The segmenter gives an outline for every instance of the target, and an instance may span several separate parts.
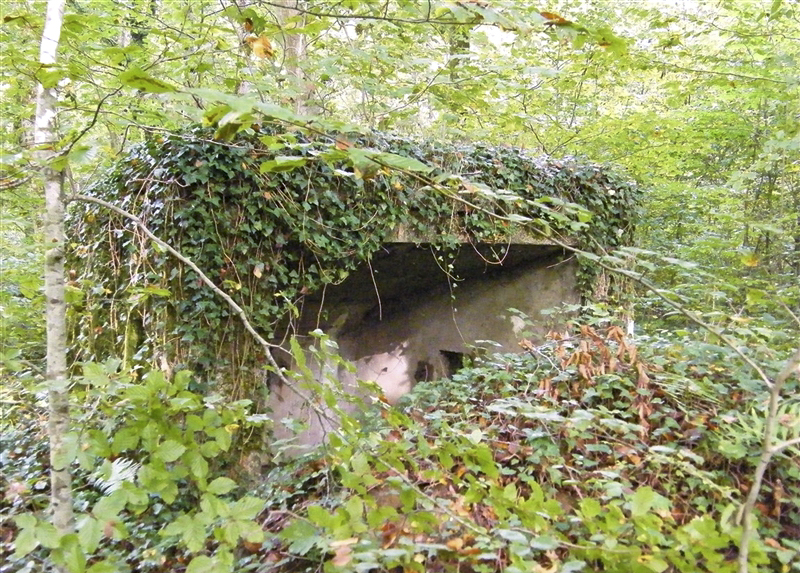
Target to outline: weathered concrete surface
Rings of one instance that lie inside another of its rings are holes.
[[[512,245],[501,258],[503,263],[491,264],[498,259],[491,251],[500,251],[498,246],[463,246],[450,269],[443,269],[447,262],[437,260],[428,245],[390,244],[366,266],[346,279],[342,284],[330,287],[307,302],[302,312],[299,331],[324,330],[338,343],[341,356],[355,364],[355,375],[341,368],[327,374],[337,378],[353,392],[357,379],[376,381],[388,403],[394,403],[418,382],[446,376],[460,366],[461,358],[482,341],[490,340],[500,344],[498,351],[517,352],[523,322],[509,308],[517,309],[539,324],[533,332],[543,336],[546,328],[541,322],[540,311],[565,303],[576,303],[581,300],[576,285],[576,264],[558,248],[546,245]],[[298,444],[314,445],[324,440],[326,423],[288,389],[273,387],[270,404],[275,422],[275,438],[289,438],[293,433],[278,422],[285,418],[306,422],[309,427],[296,438]],[[325,379],[317,366],[316,376]]]

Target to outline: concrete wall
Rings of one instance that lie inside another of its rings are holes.
[[[304,312],[306,328],[320,327],[336,339],[342,357],[354,363],[355,375],[345,369],[315,366],[315,374],[325,385],[325,377],[335,377],[355,392],[356,378],[377,383],[388,403],[394,403],[418,382],[449,375],[458,367],[462,356],[471,352],[477,341],[490,340],[500,345],[497,351],[518,352],[522,322],[509,308],[519,309],[534,321],[541,321],[540,311],[565,303],[575,303],[581,301],[576,286],[576,263],[551,247],[526,245],[505,253],[502,264],[490,264],[484,252],[460,253],[452,270],[458,280],[451,279],[439,268],[430,252],[416,247],[396,250],[379,260],[373,260],[370,271],[357,273],[316,300],[309,300]],[[272,390],[270,404],[275,422],[275,438],[284,439],[293,434],[279,422],[285,417],[307,422],[309,428],[297,437],[297,443],[311,445],[319,443],[325,439],[326,423],[286,388],[276,385]],[[535,330],[542,337],[546,327],[542,323]]]

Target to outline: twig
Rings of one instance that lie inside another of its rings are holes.
[[[778,410],[781,391],[786,381],[794,374],[800,374],[800,347],[786,363],[775,379],[770,389],[768,414],[766,418],[760,458],[756,468],[754,478],[745,503],[740,509],[737,516],[737,522],[743,526],[739,545],[738,568],[739,573],[748,573],[749,545],[754,535],[752,514],[761,490],[764,475],[774,455],[787,448],[800,443],[800,438],[773,445],[773,441],[778,417]]]

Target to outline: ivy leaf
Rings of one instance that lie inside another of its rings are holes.
[[[274,159],[263,162],[259,168],[260,173],[277,172],[286,172],[304,166],[307,162],[306,158],[294,156],[276,156]]]
[[[175,87],[164,81],[151,77],[138,68],[131,68],[119,74],[118,79],[123,85],[149,93],[172,93],[178,91]]]

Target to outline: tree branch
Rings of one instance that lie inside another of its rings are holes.
[[[800,439],[795,439],[773,446],[774,433],[776,428],[781,391],[786,381],[794,374],[800,374],[800,347],[786,363],[775,379],[770,391],[768,413],[766,418],[760,458],[755,471],[754,480],[749,491],[745,504],[741,507],[737,516],[737,522],[743,526],[739,546],[738,569],[739,573],[748,573],[749,545],[755,533],[753,525],[752,514],[759,496],[765,472],[770,463],[773,456],[784,449],[800,443]]]

